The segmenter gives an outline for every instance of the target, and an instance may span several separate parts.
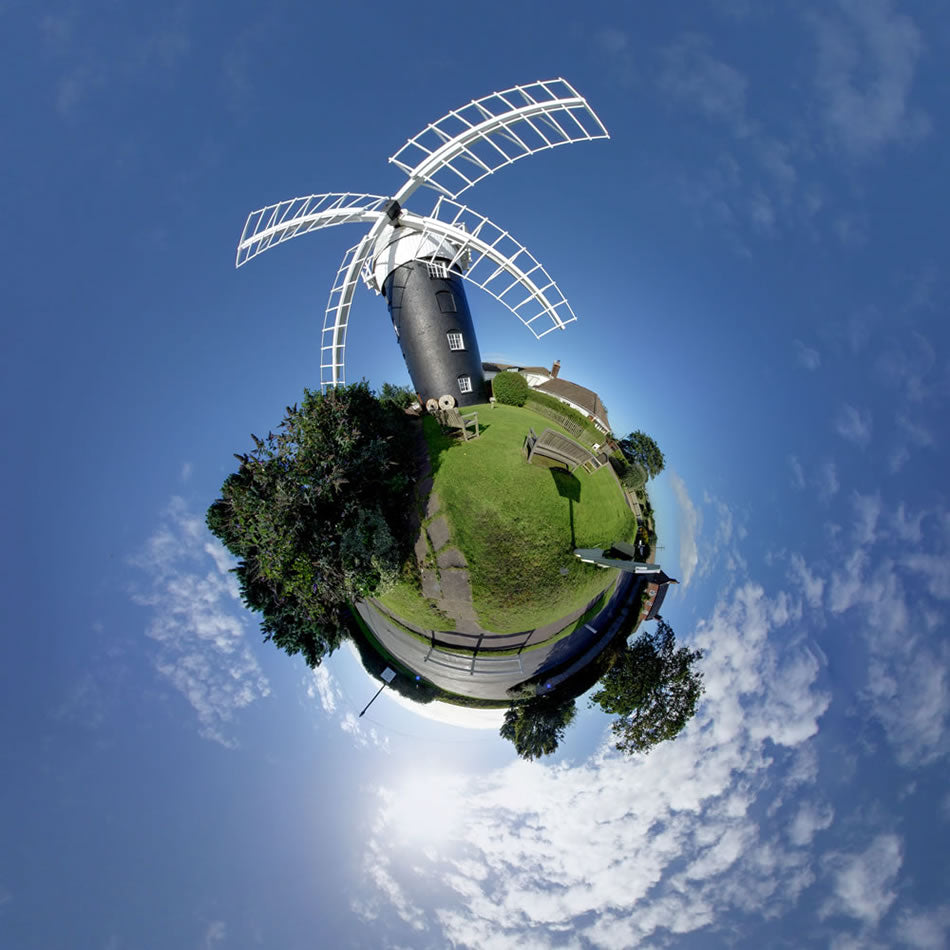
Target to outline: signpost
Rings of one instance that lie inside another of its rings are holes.
[[[390,684],[396,675],[395,671],[388,667],[383,671],[382,676],[384,682],[377,691],[369,702],[360,713],[359,715],[361,718],[386,686]]]

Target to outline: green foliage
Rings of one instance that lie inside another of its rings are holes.
[[[624,488],[630,491],[636,491],[643,488],[646,482],[646,473],[642,465],[637,462],[629,462],[625,457],[619,458],[615,456],[610,456],[609,460]]]
[[[519,373],[511,371],[506,371],[496,375],[492,380],[492,392],[497,402],[514,406],[524,406],[529,393],[529,387],[524,377]]]
[[[642,466],[648,478],[656,477],[665,467],[665,457],[653,439],[641,431],[637,430],[629,434],[626,438],[619,441],[619,447],[624,456],[629,463],[636,463]]]
[[[406,410],[417,401],[416,395],[410,386],[400,386],[386,382],[382,384],[379,396],[380,400],[384,402],[393,402],[401,409]]]
[[[585,415],[555,397],[543,392],[531,389],[527,398],[527,407],[532,409],[532,404],[542,406],[554,411],[578,426],[592,437],[592,441],[603,443],[606,438],[600,431],[596,429]]]
[[[581,563],[573,554],[574,547],[601,547],[617,539],[629,539],[636,523],[610,472],[575,470],[574,475],[580,485],[580,503],[561,497],[549,469],[525,463],[521,448],[525,434],[536,421],[530,410],[501,405],[478,414],[485,427],[478,441],[454,443],[443,436],[434,417],[424,417],[436,494],[452,531],[452,540],[467,558],[474,608],[481,626],[495,633],[521,632],[554,621],[599,596],[614,574]],[[396,614],[401,614],[400,606],[386,594],[379,600]],[[420,626],[433,626],[420,617]]]
[[[255,447],[251,453],[237,456],[241,467],[226,478],[219,497],[205,516],[209,528],[240,561],[235,570],[245,604],[263,615],[261,626],[265,637],[290,654],[301,653],[312,668],[341,643],[347,629],[346,602],[376,593],[395,577],[412,544],[407,517],[411,507],[412,463],[409,420],[393,402],[379,402],[364,383],[330,390],[326,395],[305,391],[302,407],[289,407],[277,431],[262,439],[252,436]]]
[[[702,651],[675,647],[675,635],[667,623],[658,617],[656,630],[652,633],[644,633],[622,651],[601,680],[599,689],[590,699],[606,712],[620,716],[612,725],[617,749],[628,754],[647,753],[658,743],[678,735],[695,713],[698,701],[703,692],[702,673],[693,666],[702,656]]]
[[[506,712],[500,735],[513,743],[519,756],[527,760],[532,760],[555,752],[567,727],[573,722],[576,714],[576,707],[573,699],[560,703],[549,697],[541,696],[510,707]]]

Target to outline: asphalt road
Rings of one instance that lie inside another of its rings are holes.
[[[458,694],[477,698],[509,700],[508,689],[550,668],[559,667],[574,658],[581,656],[600,638],[624,603],[636,589],[636,581],[630,574],[623,574],[613,596],[600,614],[569,636],[551,645],[538,646],[517,655],[499,657],[483,652],[478,655],[454,653],[431,647],[390,624],[371,604],[364,602],[357,605],[360,614],[384,648],[396,659],[439,687]]]

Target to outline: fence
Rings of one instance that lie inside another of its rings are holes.
[[[548,407],[533,400],[529,396],[525,405],[535,412],[553,421],[562,427],[573,437],[590,445],[597,441],[599,433],[587,426],[582,426],[572,419]]]

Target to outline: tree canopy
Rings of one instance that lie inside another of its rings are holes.
[[[530,390],[527,381],[520,373],[512,371],[504,371],[496,375],[492,380],[492,394],[499,403],[516,406],[524,406]]]
[[[209,528],[239,561],[235,571],[246,606],[261,613],[263,635],[290,654],[301,653],[312,668],[341,642],[348,624],[344,611],[348,601],[373,594],[397,574],[408,553],[412,538],[407,517],[411,508],[412,470],[411,436],[406,415],[392,402],[377,401],[365,382],[321,394],[306,390],[302,405],[289,407],[276,432],[262,439],[252,435],[253,451],[237,456],[239,469],[224,480],[220,497],[209,508],[206,519]]]
[[[675,634],[666,622],[658,617],[656,631],[646,632],[625,648],[601,680],[599,689],[590,699],[606,712],[620,716],[612,725],[617,749],[628,754],[647,753],[658,743],[678,735],[695,713],[698,701],[703,692],[702,672],[693,666],[702,656],[702,651],[676,647]]]
[[[394,402],[399,408],[406,409],[413,405],[417,400],[416,394],[410,386],[406,385],[398,385],[387,382],[384,382],[381,387],[379,395],[380,400],[385,402],[388,401]]]
[[[641,465],[648,478],[655,477],[663,471],[665,464],[664,455],[652,438],[641,431],[637,430],[618,442],[619,448],[629,463]]]
[[[513,705],[506,711],[500,735],[513,743],[518,754],[527,761],[555,752],[563,736],[565,730],[575,718],[576,708],[574,700],[558,703],[553,698],[539,696],[524,703]]]

